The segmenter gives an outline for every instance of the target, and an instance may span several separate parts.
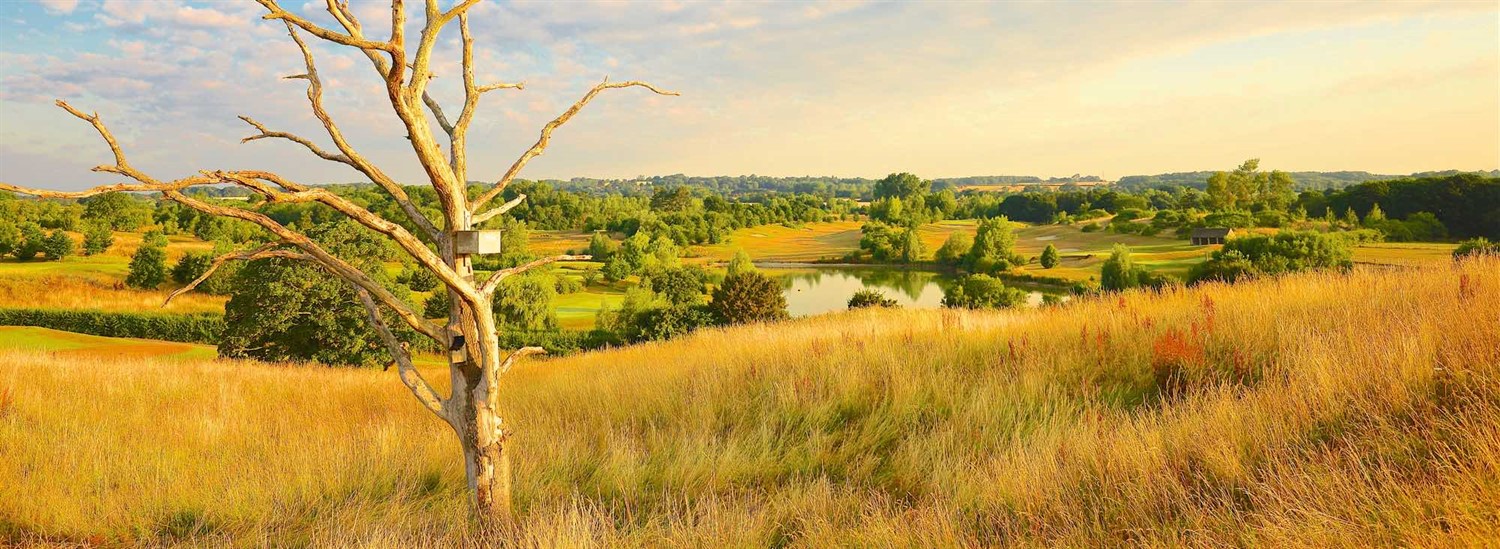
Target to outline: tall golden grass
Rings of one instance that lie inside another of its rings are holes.
[[[13,308],[47,308],[119,312],[222,313],[227,297],[194,292],[183,294],[164,307],[163,303],[170,290],[139,290],[126,287],[122,281],[101,277],[92,277],[58,274],[14,276],[0,277],[0,307]]]
[[[91,364],[36,353],[0,352],[0,533],[15,542],[118,542],[174,544],[449,546],[508,540],[522,546],[987,546],[1184,545],[1207,546],[1481,546],[1500,540],[1500,263],[1490,260],[1412,270],[1369,270],[1105,297],[1032,312],[868,311],[702,333],[682,340],[523,364],[505,382],[507,418],[516,431],[518,526],[501,540],[480,540],[467,522],[463,474],[451,434],[405,393],[392,372],[294,367],[250,363],[129,360]]]

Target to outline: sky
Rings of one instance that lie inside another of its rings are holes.
[[[645,80],[682,95],[663,98],[637,88],[607,91],[553,136],[551,147],[522,173],[523,178],[625,178],[643,175],[826,175],[873,177],[904,170],[929,178],[977,175],[1126,175],[1230,168],[1254,156],[1268,169],[1404,173],[1447,169],[1500,169],[1500,2],[1143,2],[990,3],[970,2],[488,2],[471,10],[479,80],[525,82],[526,88],[485,94],[469,138],[470,180],[494,180],[537,138],[538,130],[600,80]],[[280,22],[262,20],[263,8],[253,2],[10,0],[0,2],[0,182],[67,190],[118,181],[87,169],[109,160],[108,150],[89,126],[52,105],[59,98],[104,117],[136,166],[162,179],[216,169],[269,169],[306,183],[359,182],[359,174],[281,140],[239,141],[252,133],[239,114],[333,147],[307,105],[305,82],[280,77],[303,72],[300,57]],[[359,151],[410,184],[423,178],[373,68],[359,53],[312,38],[329,110]],[[432,93],[454,113],[462,99],[455,24],[441,38]],[[389,4],[352,0],[366,29],[389,29]],[[320,1],[282,0],[283,7],[335,28]],[[420,1],[410,1],[413,37],[421,20]]]

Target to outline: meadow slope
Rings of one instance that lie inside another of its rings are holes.
[[[516,431],[518,528],[510,539],[535,546],[934,546],[1180,544],[1211,546],[1474,546],[1500,538],[1500,260],[1410,269],[1372,269],[1082,300],[1056,308],[1007,312],[867,311],[707,332],[680,340],[522,364],[505,381],[507,418]],[[0,350],[0,539],[16,542],[143,542],[173,544],[449,546],[471,543],[458,451],[447,428],[420,408],[390,372],[157,359],[84,360],[40,351]]]

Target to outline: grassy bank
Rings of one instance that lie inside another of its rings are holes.
[[[507,416],[517,431],[517,497],[525,539],[540,545],[953,545],[1155,543],[1298,545],[1473,545],[1500,533],[1500,266],[1494,262],[1417,270],[1308,275],[1235,287],[1211,286],[1159,295],[1133,293],[1051,309],[1009,312],[869,311],[701,334],[678,341],[523,364],[505,382]],[[462,472],[449,430],[418,407],[390,372],[126,358],[103,362],[38,351],[0,351],[0,528],[7,539],[300,543],[445,546],[468,539]]]

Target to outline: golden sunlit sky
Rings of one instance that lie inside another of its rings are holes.
[[[646,80],[683,95],[658,98],[638,89],[611,91],[557,133],[551,148],[522,175],[527,178],[628,177],[639,175],[829,175],[874,177],[905,170],[930,178],[975,175],[1124,175],[1231,168],[1244,158],[1261,157],[1265,168],[1289,170],[1357,170],[1393,174],[1446,169],[1500,169],[1500,2],[1275,3],[976,3],[788,2],[738,3],[486,2],[472,11],[481,80],[526,81],[527,89],[486,94],[470,142],[471,179],[494,179],[536,138],[537,130],[603,77]],[[138,166],[166,178],[208,169],[270,168],[310,183],[358,181],[358,174],[281,141],[238,142],[250,133],[237,114],[328,143],[307,106],[303,81],[279,78],[301,72],[301,61],[280,22],[260,20],[263,9],[252,2],[46,0],[0,4],[0,181],[65,189],[113,181],[86,171],[109,156],[90,128],[50,104],[55,97],[103,115]],[[331,109],[360,149],[414,184],[422,181],[377,77],[358,52],[320,44],[316,50]],[[457,28],[443,37],[434,95],[451,104],[458,102]],[[354,1],[367,28],[389,27],[388,7]],[[292,0],[281,4],[334,27],[321,3]]]

